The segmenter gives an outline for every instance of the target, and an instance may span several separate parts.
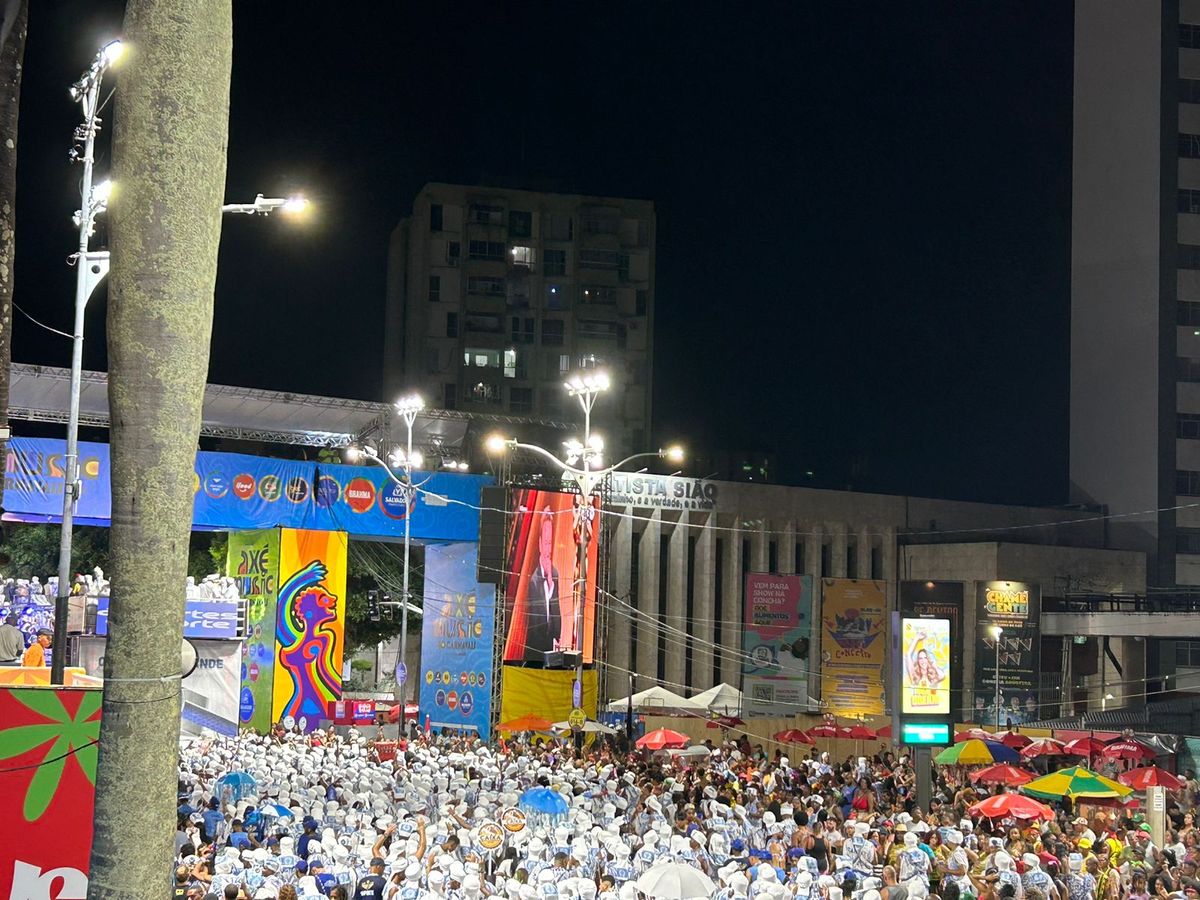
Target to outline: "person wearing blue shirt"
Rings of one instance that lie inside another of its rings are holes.
[[[210,843],[217,839],[218,832],[220,827],[224,821],[224,816],[219,807],[219,802],[215,797],[208,803],[208,808],[203,815],[203,828],[205,840]]]
[[[313,842],[318,840],[316,833],[318,823],[311,817],[307,817],[302,821],[304,832],[297,842],[297,854],[303,859],[307,860],[310,852],[310,847]]]
[[[333,888],[338,884],[337,879],[332,875],[326,872],[323,860],[314,857],[308,861],[308,870],[310,875],[314,878],[318,889],[322,895],[328,896]]]

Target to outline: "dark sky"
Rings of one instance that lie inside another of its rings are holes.
[[[236,7],[227,199],[233,202],[304,189],[319,212],[304,228],[276,219],[226,218],[221,252],[210,381],[379,400],[386,243],[389,232],[425,181],[553,183],[576,191],[650,198],[658,210],[655,426],[658,439],[681,437],[692,447],[759,447],[779,452],[785,482],[813,469],[818,482],[885,491],[1015,502],[1063,502],[1066,490],[1072,4],[698,3],[343,4],[239,2]],[[120,30],[123,3],[94,0],[32,4],[22,100],[16,302],[54,327],[69,330],[74,274],[67,266],[79,173],[65,159],[79,111],[65,92],[101,44]],[[16,314],[14,360],[66,366],[70,345]],[[103,300],[89,311],[86,367],[103,368]],[[97,171],[110,162],[105,142]]]

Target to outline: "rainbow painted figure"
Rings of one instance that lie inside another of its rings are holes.
[[[277,623],[278,661],[291,679],[292,693],[283,710],[276,712],[276,721],[290,715],[298,720],[304,715],[312,724],[327,716],[328,702],[339,699],[341,694],[341,674],[334,667],[337,636],[332,627],[336,619],[338,598],[327,591],[321,584],[327,573],[326,565],[316,559],[287,579],[280,591]]]

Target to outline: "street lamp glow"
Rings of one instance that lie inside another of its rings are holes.
[[[1003,633],[1003,628],[997,624],[990,627],[990,634],[994,641],[999,641],[999,640]]]
[[[674,464],[679,464],[683,462],[685,458],[684,449],[679,445],[673,445],[662,451],[662,456],[668,461]]]
[[[593,433],[588,438],[588,445],[589,449],[598,452],[603,450],[604,446],[604,442],[602,438],[599,434]]]
[[[357,463],[360,459],[362,455],[360,448],[356,445],[350,445],[345,450],[346,459],[351,463]]]
[[[106,206],[112,192],[113,184],[110,179],[105,179],[94,186],[92,190],[92,203],[93,207],[102,206]]]
[[[493,434],[488,436],[485,442],[485,448],[489,453],[498,454],[504,453],[508,446],[508,441],[502,434]]]
[[[308,205],[307,199],[299,195],[287,198],[280,209],[286,213],[299,213],[305,211]]]
[[[396,401],[395,406],[397,413],[403,415],[407,413],[421,411],[424,407],[424,402],[421,396],[415,394],[402,397]]]
[[[124,53],[125,49],[123,42],[119,39],[115,39],[102,47],[100,53],[106,65],[110,66],[116,63]]]

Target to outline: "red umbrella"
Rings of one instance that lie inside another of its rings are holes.
[[[1184,787],[1184,781],[1171,773],[1156,766],[1137,768],[1118,774],[1118,782],[1128,785],[1139,791],[1143,791],[1152,786],[1162,786],[1169,790],[1178,790]]]
[[[783,743],[807,744],[811,745],[815,743],[811,737],[802,730],[793,728],[777,733],[773,736],[774,740]]]
[[[1007,731],[998,737],[999,742],[1013,749],[1019,750],[1032,743],[1032,739],[1025,735],[1018,732]]]
[[[892,735],[892,725],[887,724],[877,730],[876,735],[877,738],[890,738]]]
[[[686,735],[665,728],[661,728],[645,735],[636,741],[636,746],[655,750],[684,748],[688,746],[690,738]]]
[[[964,732],[956,733],[954,739],[955,743],[960,743],[973,739],[996,742],[995,736],[985,730],[978,728],[971,728]]]
[[[1054,818],[1053,809],[1024,795],[1012,793],[1006,793],[989,797],[969,807],[968,813],[974,816],[981,816],[989,818],[1002,818],[1009,817],[1028,820],[1038,818],[1049,820]]]
[[[1135,760],[1136,761],[1153,759],[1157,754],[1153,749],[1138,741],[1130,739],[1122,739],[1107,745],[1101,750],[1100,755],[1109,759]]]
[[[737,717],[731,716],[720,716],[709,721],[706,726],[708,728],[724,728],[739,727],[745,724],[743,720]]]
[[[855,740],[874,740],[876,737],[876,732],[869,728],[861,724],[857,724],[852,727],[839,729],[842,736]]]
[[[828,724],[821,724],[808,729],[807,734],[810,738],[835,738],[839,736],[839,731],[836,726]]]
[[[998,764],[974,772],[969,776],[971,781],[975,783],[992,784],[1003,784],[1013,786],[1021,785],[1033,780],[1034,776],[1030,773],[1017,767],[1006,764]]]
[[[1024,747],[1020,749],[1021,756],[1028,759],[1044,756],[1066,755],[1063,743],[1051,738],[1041,738],[1033,741]]]
[[[1066,755],[1075,755],[1090,758],[1100,755],[1106,746],[1105,742],[1089,737],[1075,739],[1065,744],[1063,748]]]

